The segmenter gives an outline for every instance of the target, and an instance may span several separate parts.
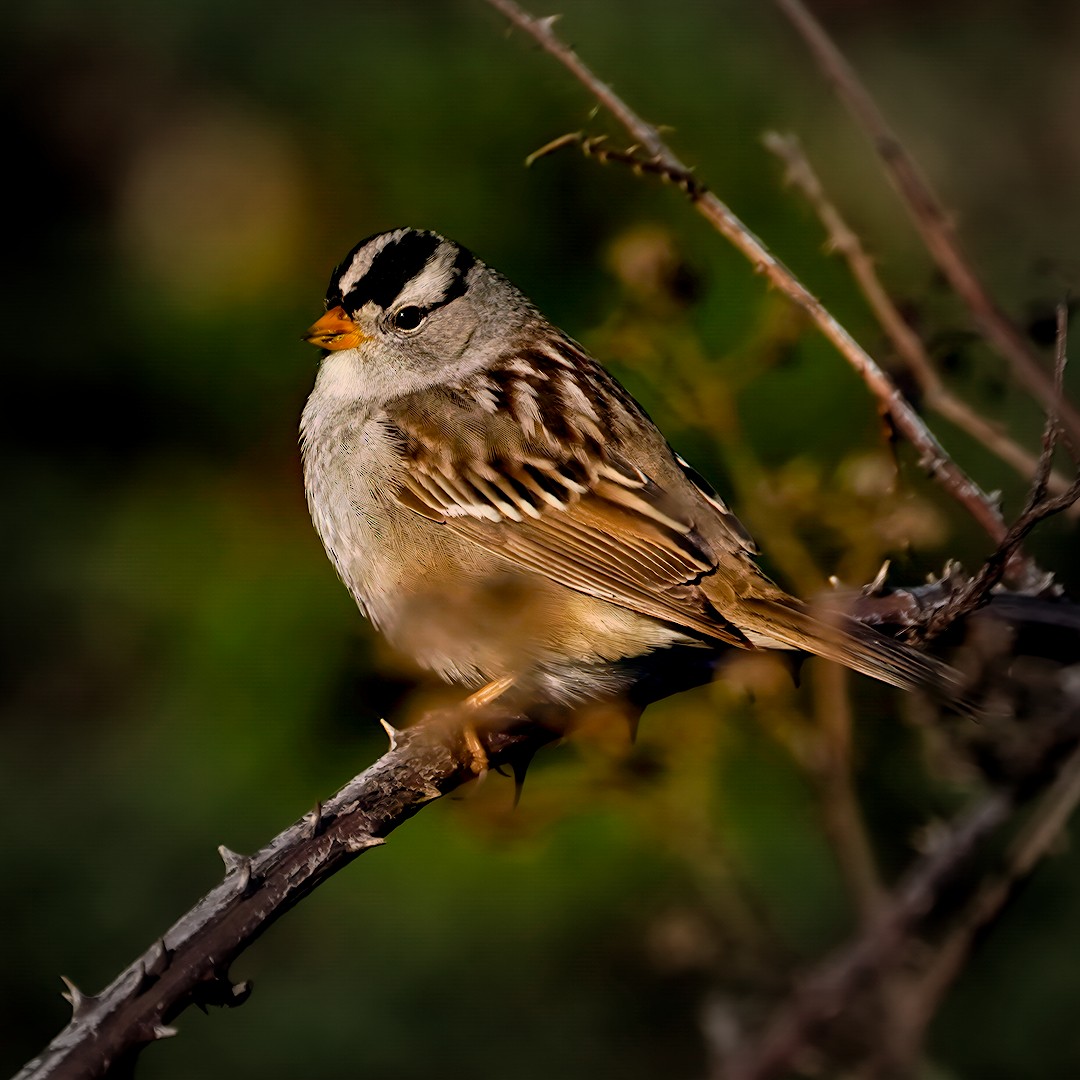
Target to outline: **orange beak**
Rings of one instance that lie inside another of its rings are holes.
[[[340,305],[331,309],[310,327],[304,335],[304,340],[323,349],[334,351],[355,348],[368,337],[357,326]]]

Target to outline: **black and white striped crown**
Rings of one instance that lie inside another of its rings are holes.
[[[477,263],[475,256],[467,249],[433,232],[401,228],[370,236],[356,245],[333,272],[325,301],[328,310],[341,306],[349,314],[357,313],[368,301],[388,310],[409,285],[410,294],[427,299],[426,307],[433,308],[447,303],[465,293],[469,273]]]

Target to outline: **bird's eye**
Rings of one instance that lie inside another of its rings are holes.
[[[410,305],[400,308],[393,316],[393,324],[397,329],[405,331],[415,330],[424,322],[425,312],[418,306]]]

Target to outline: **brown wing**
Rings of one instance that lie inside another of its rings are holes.
[[[557,355],[533,354],[444,391],[438,399],[414,397],[391,410],[391,419],[401,436],[405,463],[404,480],[397,497],[403,505],[519,565],[569,587],[712,638],[746,646],[747,638],[708,602],[697,584],[718,569],[717,534],[726,555],[734,554],[751,577],[757,572],[747,557],[753,544],[713,492],[696,485],[643,414],[605,374],[601,399],[583,397],[576,367]],[[645,422],[655,464],[678,478],[661,484],[627,456],[621,435]],[[709,516],[713,541],[706,540],[694,517]]]
[[[517,354],[502,365],[452,387],[403,399],[386,411],[401,440],[404,479],[396,497],[405,506],[526,569],[577,590],[712,639],[746,647],[763,644],[810,651],[902,688],[922,687],[963,708],[961,680],[949,666],[880,634],[840,613],[820,615],[776,587],[755,567],[753,541],[719,498],[671,449],[625,391],[582,352],[569,357],[565,340],[544,350]],[[586,395],[580,373],[591,381]]]

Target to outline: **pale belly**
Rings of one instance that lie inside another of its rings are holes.
[[[606,667],[661,647],[690,640],[674,628],[601,599],[578,592],[531,571],[523,571],[508,560],[455,533],[453,528],[422,517],[396,502],[392,451],[367,442],[364,470],[356,469],[354,456],[361,448],[354,437],[305,450],[305,474],[313,520],[333,563],[363,611],[394,647],[448,681],[476,686],[510,675],[520,687],[534,686],[548,696],[575,698],[618,689]]]

